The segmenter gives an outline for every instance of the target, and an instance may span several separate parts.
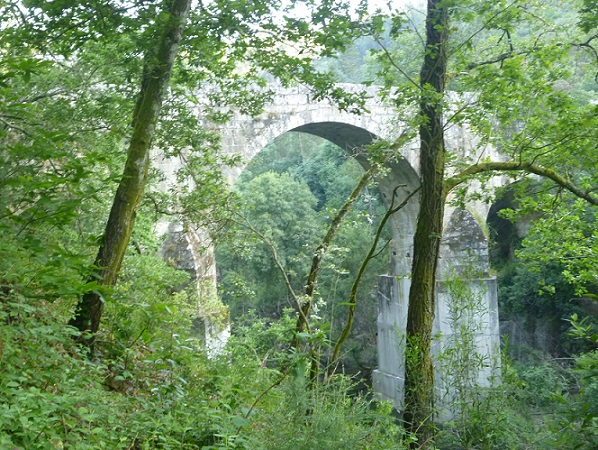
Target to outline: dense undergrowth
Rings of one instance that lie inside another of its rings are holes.
[[[200,340],[193,336],[188,298],[181,294],[169,295],[135,307],[107,305],[112,325],[98,338],[92,356],[82,351],[73,341],[74,330],[65,326],[65,305],[25,297],[16,290],[5,284],[0,301],[0,448],[15,449],[180,449],[184,448],[305,449],[401,449],[409,442],[388,404],[376,402],[367,397],[351,394],[352,381],[340,375],[309,390],[306,357],[287,353],[285,347],[294,322],[290,317],[273,324],[257,319],[239,331],[221,357],[207,359]],[[493,388],[469,391],[463,414],[443,424],[431,445],[441,449],[545,449],[596,448],[598,436],[595,396],[598,386],[596,375],[598,355],[594,351],[579,359],[574,369],[565,369],[549,364],[517,369],[503,361],[501,383]],[[281,375],[280,367],[290,368]]]
[[[148,324],[138,319],[138,337],[131,342],[121,341],[123,330],[99,336],[91,359],[73,341],[74,330],[64,326],[65,321],[56,305],[32,301],[5,286],[2,294],[0,316],[0,448],[71,448],[76,449],[115,448],[338,448],[393,448],[399,441],[399,432],[386,405],[374,405],[369,399],[348,396],[349,381],[341,377],[326,385],[308,391],[302,358],[292,358],[286,362],[293,368],[280,384],[280,371],[269,367],[281,356],[270,353],[271,363],[266,362],[251,343],[259,338],[256,334],[232,341],[229,350],[219,358],[207,359],[199,341],[193,336],[183,307],[175,301],[144,306],[149,310],[144,318],[151,318],[151,311],[158,311],[164,320],[152,324],[152,334],[144,336],[143,330]]]

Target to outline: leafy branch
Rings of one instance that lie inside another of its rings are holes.
[[[304,314],[299,296],[295,293],[283,263],[279,256],[276,248],[270,239],[269,239],[255,227],[244,217],[237,213],[236,215],[242,218],[242,222],[232,218],[231,221],[248,229],[253,233],[267,246],[278,269],[282,276],[288,291],[296,305],[300,315]],[[305,328],[309,329],[307,317],[303,317],[306,325]]]
[[[389,148],[384,159],[383,163],[375,163],[365,172],[347,200],[335,216],[325,236],[320,244],[315,251],[305,290],[306,300],[302,307],[302,313],[297,321],[296,332],[299,333],[304,332],[313,302],[313,297],[317,283],[317,279],[322,260],[334,237],[338,231],[342,222],[357,200],[359,196],[371,179],[396,152],[400,148],[405,144],[409,137],[408,132],[403,132]],[[293,345],[297,346],[296,336],[293,340]]]
[[[336,368],[336,363],[339,357],[341,347],[346,340],[350,332],[352,327],[357,300],[357,293],[361,280],[370,261],[376,257],[381,251],[376,252],[377,246],[383,230],[390,217],[404,207],[410,201],[413,196],[419,192],[420,187],[411,192],[400,204],[395,207],[396,191],[405,185],[400,185],[394,188],[391,204],[381,221],[378,227],[373,241],[369,251],[365,259],[363,260],[352,286],[348,303],[349,307],[347,322],[340,335],[335,345],[329,368],[328,376],[332,376]]]
[[[590,190],[583,190],[568,179],[556,172],[555,170],[537,165],[532,162],[515,161],[499,162],[490,161],[472,165],[461,172],[445,180],[444,185],[444,189],[445,195],[457,186],[465,182],[472,176],[480,173],[491,172],[499,172],[520,171],[537,175],[551,180],[563,188],[569,191],[578,197],[583,199],[594,205],[598,205],[598,196]]]

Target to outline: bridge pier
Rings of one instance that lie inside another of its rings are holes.
[[[185,228],[181,222],[160,223],[157,232],[165,237],[160,252],[161,257],[170,265],[175,268],[187,272],[190,276],[189,282],[175,288],[175,290],[188,289],[190,302],[194,312],[192,318],[194,331],[204,343],[208,356],[221,354],[230,336],[230,325],[228,317],[228,308],[218,299],[217,292],[216,267],[213,246],[207,232]]]
[[[489,275],[487,239],[479,225],[468,211],[449,208],[447,212],[448,220],[443,234],[436,289],[435,321],[433,327],[434,338],[431,350],[435,369],[435,400],[440,419],[448,420],[469,400],[458,396],[471,393],[473,388],[490,386],[499,377],[500,359],[500,342],[496,278]],[[407,317],[409,292],[411,282],[408,276],[381,275],[379,279],[378,292],[377,344],[379,367],[373,374],[373,387],[382,399],[392,401],[396,409],[401,410],[403,406]]]
[[[491,386],[498,376],[499,334],[498,323],[497,288],[495,278],[463,280],[468,289],[468,297],[463,298],[451,291],[450,282],[438,281],[436,287],[437,297],[432,350],[435,368],[435,397],[441,418],[451,418],[456,399],[455,387],[468,388]],[[379,278],[378,296],[377,343],[379,367],[373,372],[373,387],[383,400],[392,401],[397,411],[403,408],[406,340],[405,336],[410,280],[382,274]],[[464,335],[463,328],[469,328],[468,335]]]
[[[378,368],[372,374],[373,389],[383,400],[392,401],[395,408],[401,411],[404,397],[404,377],[405,333],[407,321],[408,302],[410,282],[407,278],[400,278],[388,275],[379,275],[378,294],[377,338]]]

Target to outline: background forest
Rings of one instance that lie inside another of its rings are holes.
[[[380,12],[343,2],[218,1],[195,4],[184,1],[0,1],[0,393],[0,449],[151,449],[155,448],[386,449],[423,448],[458,449],[594,449],[598,447],[598,355],[596,237],[598,57],[598,9],[593,1],[498,1],[430,2],[430,10],[445,12],[452,25],[435,27],[448,35],[447,90],[476,94],[476,101],[462,105],[450,121],[469,124],[482,141],[502,150],[507,162],[531,160],[530,166],[509,168],[513,183],[500,191],[483,193],[494,205],[487,220],[492,265],[499,282],[499,306],[505,334],[499,381],[490,387],[455,384],[454,416],[438,423],[430,417],[416,429],[371,393],[371,372],[376,366],[376,277],[389,271],[388,230],[378,228],[386,213],[375,184],[356,161],[327,141],[293,132],[281,136],[261,151],[230,191],[220,169],[239,161],[219,154],[219,136],[204,124],[226,122],[232,110],[256,115],[271,98],[267,82],[309,85],[316,98],[328,99],[345,109],[360,111],[363,99],[337,88],[336,82],[376,84],[414,138],[427,122],[415,109],[441,103],[427,87],[421,67],[434,51],[426,46],[426,12],[423,6]],[[159,220],[173,220],[210,230],[216,249],[218,296],[197,288],[188,272],[174,268],[160,256],[164,241],[155,231]],[[290,293],[306,290],[314,257],[335,218],[360,181],[367,181],[323,255],[315,292],[307,298],[309,321],[300,328],[297,300]],[[186,160],[179,179],[193,179],[192,189],[166,193],[156,189],[163,176],[150,165],[149,149],[154,146]],[[200,325],[207,316],[222,325],[228,313],[233,333],[222,355],[208,355]],[[446,158],[455,205],[480,196],[459,185],[464,179],[488,180],[487,171],[471,172],[449,154]],[[351,334],[342,345],[338,367],[333,354],[353,304],[357,308]],[[382,142],[367,155],[375,168],[381,168],[380,153],[390,159],[398,144]],[[447,355],[454,372],[475,370],[479,361]],[[371,249],[377,254],[367,265],[354,303],[351,296],[356,276]],[[566,174],[561,184],[551,173]]]

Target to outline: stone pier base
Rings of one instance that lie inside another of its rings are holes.
[[[489,386],[498,379],[500,347],[498,319],[497,290],[495,277],[482,279],[459,281],[462,286],[458,291],[466,294],[456,294],[457,289],[452,289],[449,282],[438,281],[436,289],[437,293],[436,315],[434,325],[434,339],[432,347],[435,369],[435,389],[436,401],[441,419],[449,419],[452,414],[452,405],[456,400],[452,391],[453,384],[476,386]],[[405,336],[410,279],[384,275],[379,277],[378,298],[378,357],[379,367],[373,373],[373,389],[383,400],[392,401],[397,410],[401,410],[404,397],[404,380]],[[463,373],[455,368],[454,364],[463,364],[463,359],[453,356],[460,349],[468,353],[471,357],[474,372],[468,372],[468,379],[456,379],[453,372]]]

